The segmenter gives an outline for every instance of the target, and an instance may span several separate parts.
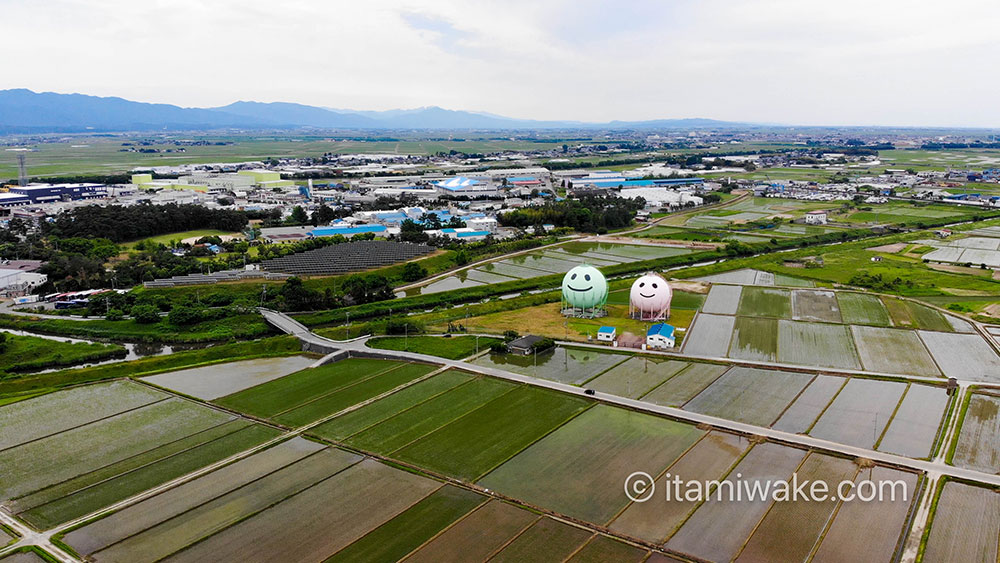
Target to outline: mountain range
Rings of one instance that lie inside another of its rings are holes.
[[[282,102],[265,103],[250,101],[239,101],[225,106],[209,108],[185,108],[174,105],[136,102],[117,97],[101,97],[79,94],[37,93],[27,89],[0,90],[0,133],[89,132],[171,130],[259,129],[298,129],[303,128],[357,130],[431,130],[622,129],[674,129],[747,127],[747,124],[706,119],[665,119],[646,121],[615,121],[604,123],[569,121],[542,121],[517,119],[481,112],[449,110],[434,106],[407,110],[365,111],[329,108]]]

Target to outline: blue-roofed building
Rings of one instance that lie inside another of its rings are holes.
[[[648,329],[646,339],[646,346],[649,348],[673,348],[675,345],[675,327],[665,323],[658,323],[653,325]]]
[[[492,233],[488,230],[477,230],[466,227],[464,228],[444,228],[437,231],[427,231],[428,234],[440,234],[456,240],[473,242],[483,240]]]
[[[616,337],[616,327],[610,326],[601,326],[598,330],[597,337],[599,341],[613,342]]]
[[[440,193],[448,195],[466,195],[470,196],[495,195],[499,193],[496,188],[492,186],[488,180],[458,176],[436,182],[433,185]]]
[[[358,234],[371,233],[378,235],[386,235],[388,230],[386,226],[374,224],[365,224],[352,226],[340,225],[316,228],[309,232],[309,236],[320,237],[340,235],[350,238]]]

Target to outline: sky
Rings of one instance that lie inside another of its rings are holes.
[[[534,119],[596,121],[702,117],[737,121],[802,125],[871,125],[1000,127],[1000,8],[998,0],[842,0],[822,2],[798,0],[423,0],[45,0],[0,0],[0,87],[108,96],[193,107],[214,107],[240,100],[294,102],[325,107],[373,110],[435,106]]]

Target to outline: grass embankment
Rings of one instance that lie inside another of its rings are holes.
[[[131,361],[31,375],[0,381],[0,401],[11,401],[13,397],[25,394],[34,394],[68,385],[122,377],[138,377],[204,365],[267,357],[289,356],[302,353],[299,340],[291,336],[280,336],[253,341],[222,344],[202,349],[178,352],[162,356],[153,356]]]
[[[473,355],[477,349],[475,336],[460,336],[446,337],[422,335],[402,337],[397,336],[374,338],[368,341],[367,345],[373,348],[400,351],[407,351],[431,355],[448,359],[461,359]],[[480,337],[478,341],[478,351],[487,350],[492,344],[502,341],[498,338]]]
[[[69,366],[88,362],[99,361],[125,356],[127,352],[125,348],[116,344],[77,343],[61,342],[38,337],[7,334],[5,350],[0,354],[0,379],[7,378],[8,374],[64,366]]]
[[[142,324],[132,320],[111,321],[101,320],[82,321],[78,320],[48,319],[33,317],[9,315],[0,315],[0,327],[41,333],[93,339],[174,343],[197,342],[220,342],[235,339],[257,338],[269,334],[271,329],[259,314],[246,314],[182,326],[173,325],[164,320],[151,324]]]

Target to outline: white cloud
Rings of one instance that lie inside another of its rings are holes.
[[[803,2],[799,0],[570,1],[396,0],[353,2],[230,0],[54,0],[0,0],[0,32],[5,39],[0,64],[1,86],[105,95],[191,106],[219,106],[235,100],[290,101],[324,106],[382,109],[436,105],[538,119],[608,120],[695,116],[782,123],[1000,126],[1000,76],[993,72],[1000,57],[1000,5],[995,0]]]

